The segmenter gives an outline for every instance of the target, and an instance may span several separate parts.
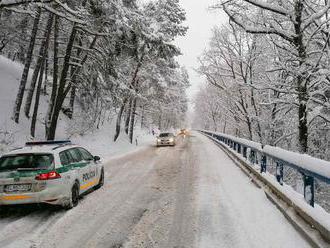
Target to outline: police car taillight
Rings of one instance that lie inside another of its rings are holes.
[[[44,173],[40,174],[35,177],[36,180],[49,180],[61,178],[61,175],[55,171],[50,171],[52,172]]]

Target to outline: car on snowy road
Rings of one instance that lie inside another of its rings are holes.
[[[172,133],[168,132],[166,133],[160,133],[160,134],[157,138],[156,144],[157,148],[159,146],[175,146],[176,142],[175,135]]]
[[[103,186],[104,182],[104,168],[99,156],[92,156],[90,152],[80,146],[74,145],[69,141],[42,141],[40,142],[30,142],[26,143],[25,147],[17,149],[5,154],[0,157],[0,205],[9,205],[39,203],[45,203],[55,205],[60,205],[67,209],[75,207],[78,203],[81,194],[88,192],[92,189],[97,189]]]

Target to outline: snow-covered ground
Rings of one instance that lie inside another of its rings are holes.
[[[23,67],[21,64],[14,62],[0,55],[0,154],[15,147],[20,147],[24,145],[26,141],[31,140],[29,133],[30,127],[30,122],[22,112],[20,118],[20,123],[16,124],[11,118],[15,99]],[[77,122],[69,120],[66,116],[61,115],[57,132],[57,138],[62,139],[70,138],[75,143],[83,146],[90,150],[93,154],[98,155],[106,159],[110,157],[126,153],[154,142],[154,137],[146,130],[141,130],[137,127],[133,145],[129,143],[127,136],[123,133],[115,143],[113,142],[114,132],[114,122],[106,123],[97,130],[89,130],[83,135],[69,133],[73,126]],[[36,139],[43,140],[45,135],[43,121],[48,106],[47,97],[42,96],[41,101],[36,132]],[[30,70],[30,79],[33,72]],[[23,102],[22,109],[24,108],[24,100]],[[79,112],[79,105],[77,109]],[[136,146],[136,139],[138,143]],[[27,87],[29,86],[29,81]]]
[[[165,147],[157,148],[152,146],[111,159],[105,166],[106,180],[103,188],[84,196],[77,207],[69,211],[44,207],[40,208],[14,208],[0,218],[0,248],[49,248],[88,247],[167,248],[171,247],[208,248],[244,248],[248,247],[273,248],[311,247],[291,225],[282,214],[266,197],[263,191],[255,186],[249,179],[226,155],[223,151],[207,138],[195,132],[193,135],[185,138],[179,137],[177,147]]]
[[[139,247],[143,248],[154,247],[231,247],[310,247],[307,243],[267,199],[262,190],[256,188],[232,161],[215,145],[203,135],[196,133],[184,139],[180,136],[177,147],[154,148],[155,137],[144,130],[136,130],[134,144],[129,144],[127,137],[124,133],[115,144],[113,140],[113,123],[107,123],[99,129],[90,130],[82,135],[69,133],[75,123],[61,115],[57,138],[69,138],[75,143],[80,144],[88,149],[94,154],[102,157],[105,164],[105,186],[100,190],[84,196],[78,207],[66,212],[60,209],[47,207],[14,207],[5,212],[0,212],[0,247],[20,248],[73,247]],[[21,146],[29,139],[29,121],[22,113],[20,123],[16,124],[10,119],[13,107],[14,100],[21,75],[22,66],[0,56],[0,112],[0,127],[3,151],[16,146]],[[37,139],[44,139],[44,130],[42,119],[47,109],[47,100],[43,96],[37,130]]]
[[[198,247],[255,247],[310,247],[300,236],[284,217],[266,197],[262,190],[256,187],[249,179],[230,159],[225,153],[216,146],[209,139],[198,134],[197,136],[200,141],[198,149],[200,162],[200,169],[199,196],[198,203],[200,210],[200,217],[199,217],[201,233]]]

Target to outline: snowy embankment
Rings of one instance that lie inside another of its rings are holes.
[[[260,170],[259,165],[249,163],[247,159],[242,155],[231,149],[226,145],[217,139],[213,135],[221,136],[256,150],[261,153],[274,158],[279,159],[289,164],[294,165],[297,169],[305,172],[307,171],[319,176],[321,178],[329,179],[330,162],[321,160],[304,154],[300,154],[269,146],[262,148],[261,144],[247,140],[224,134],[206,131],[202,131],[209,137],[217,143],[222,143],[226,148],[231,150],[241,162],[253,170],[253,173],[266,180],[268,186],[277,190],[279,194],[286,197],[282,199],[290,199],[286,203],[294,208],[304,219],[306,218],[314,223],[311,224],[317,228],[323,235],[327,235],[330,231],[330,213],[316,203],[314,208],[305,202],[304,196],[297,192],[290,186],[286,184],[280,185],[277,181],[274,175],[268,172],[260,174]],[[214,134],[211,136],[208,134]]]
[[[0,155],[5,152],[15,147],[19,147],[24,146],[25,142],[31,140],[30,134],[30,120],[21,112],[19,125],[11,119],[15,98],[17,93],[18,87],[22,72],[23,66],[0,55]],[[110,122],[106,123],[98,129],[91,129],[85,131],[83,135],[71,132],[78,122],[84,121],[82,117],[78,120],[71,120],[64,115],[61,115],[57,130],[57,139],[70,139],[76,144],[82,145],[91,151],[94,155],[99,155],[105,159],[107,159],[111,156],[123,154],[141,147],[147,146],[153,143],[154,137],[144,130],[137,129],[135,133],[134,144],[129,143],[126,134],[122,133],[117,142],[113,143],[114,131],[114,122]],[[48,105],[48,96],[41,95],[36,132],[36,140],[43,140],[45,136],[44,120]],[[80,112],[79,105],[74,111]],[[29,80],[26,88],[29,87]],[[138,146],[135,142],[137,138]],[[29,77],[30,81],[32,70]],[[24,100],[22,107],[24,109]]]

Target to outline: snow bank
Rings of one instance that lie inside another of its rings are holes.
[[[150,146],[155,143],[155,138],[150,134],[144,130],[137,129],[135,132],[135,138],[133,144],[130,144],[128,138],[126,134],[122,133],[116,142],[113,142],[114,134],[105,127],[100,130],[95,131],[83,136],[74,136],[70,138],[73,143],[81,145],[85,147],[93,154],[100,156],[105,160],[108,160],[114,156],[119,156],[123,154]],[[114,126],[113,128],[112,125],[110,130],[114,130]]]
[[[294,204],[304,211],[308,216],[312,216],[312,217],[315,221],[319,223],[325,228],[330,231],[330,214],[324,209],[316,203],[314,207],[313,207],[306,203],[306,202],[303,196],[297,192],[290,186],[285,184],[282,186],[278,183],[274,176],[268,173],[264,174],[261,175],[269,182],[278,190],[291,200]]]

